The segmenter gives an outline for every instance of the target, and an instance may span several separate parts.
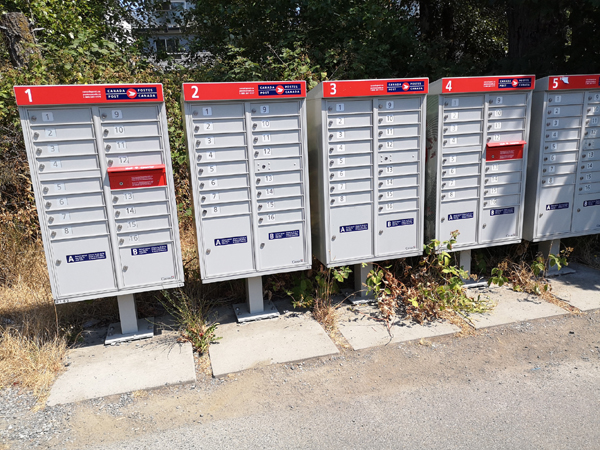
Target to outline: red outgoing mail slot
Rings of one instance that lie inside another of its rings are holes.
[[[111,190],[138,188],[142,188],[166,185],[166,179],[165,164],[160,165],[113,167],[108,168],[108,173]]]
[[[511,142],[487,143],[486,148],[486,161],[498,161],[518,159],[522,159],[523,157],[524,146],[527,142],[523,141],[513,141]]]

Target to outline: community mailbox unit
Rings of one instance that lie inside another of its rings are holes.
[[[313,249],[316,257],[328,267],[355,264],[355,286],[357,291],[364,291],[361,285],[372,265],[363,266],[359,263],[420,255],[423,247],[423,196],[425,115],[428,78],[412,79],[388,79],[322,82],[308,93],[309,144],[310,159]]]
[[[431,84],[427,116],[427,183],[426,238],[448,241],[455,230],[460,233],[453,248],[461,251],[461,264],[465,270],[470,271],[470,249],[521,242],[522,235],[523,207],[532,91],[535,83],[535,77],[530,75],[483,77],[443,78]]]
[[[181,256],[172,172],[162,85],[158,84],[126,85],[15,86],[15,92],[23,130],[53,295],[57,304],[118,295],[122,334],[138,333],[133,293],[183,286],[184,277]]]
[[[538,80],[533,96],[532,117],[532,131],[527,180],[526,210],[524,222],[524,238],[533,242],[544,241],[545,252],[558,253],[560,238],[599,233],[600,229],[600,75],[579,75],[551,76]]]
[[[186,83],[183,87],[183,107],[188,145],[196,227],[202,279],[205,283],[242,278],[247,278],[248,294],[247,304],[233,305],[239,320],[245,321],[277,315],[277,309],[269,302],[263,302],[261,275],[309,269],[311,264],[308,187],[308,166],[306,146],[306,115],[305,108],[306,86],[304,81],[280,82]]]

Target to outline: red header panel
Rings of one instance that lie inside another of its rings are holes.
[[[413,79],[381,79],[348,81],[329,81],[323,82],[323,96],[328,98],[337,97],[352,97],[369,96],[392,95],[415,94],[427,94],[429,89],[429,82],[428,78],[417,78]]]
[[[271,99],[282,98],[302,98],[306,97],[306,81],[276,81],[272,82],[242,82],[220,83],[183,83],[184,101],[223,100]]]
[[[113,103],[160,102],[164,101],[162,84],[126,84],[121,85],[70,85],[48,86],[15,86],[14,90],[18,106],[41,105],[93,104],[104,103],[109,104]]]
[[[442,78],[442,92],[447,94],[454,93],[483,92],[492,91],[503,91],[530,90],[534,89],[535,83],[535,76],[531,75],[518,75],[514,76],[504,76],[478,77]]]
[[[486,154],[486,161],[499,161],[517,159],[523,159],[523,154],[524,146],[527,142],[523,141],[511,141],[513,142],[489,143],[486,145],[487,149]]]
[[[595,88],[600,89],[600,75],[596,74],[597,75],[578,75],[550,76],[548,79],[548,90],[562,90],[585,89],[591,89]]]

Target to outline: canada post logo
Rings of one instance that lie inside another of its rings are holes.
[[[123,100],[158,99],[158,93],[156,87],[120,87],[118,88],[106,88],[105,94],[106,96],[106,100]]]
[[[282,84],[261,84],[258,86],[259,96],[274,96],[297,95],[301,95],[301,84],[297,83],[284,83]]]
[[[502,89],[506,89],[511,88],[511,89],[524,88],[532,88],[532,77],[525,77],[523,78],[502,78],[498,80],[498,88]]]
[[[387,82],[387,93],[402,92],[424,92],[425,86],[425,81],[413,81],[407,80],[409,81]]]

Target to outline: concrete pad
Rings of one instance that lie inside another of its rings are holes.
[[[179,332],[166,330],[155,324],[156,335],[152,338],[109,346],[104,346],[104,338],[106,334],[106,328],[87,333],[86,342],[83,347],[70,350],[67,356],[68,369],[59,376],[52,388],[48,401],[49,406],[74,402],[144,389],[154,388],[166,385],[195,382],[195,367],[191,343],[178,343]]]
[[[476,329],[542,318],[567,314],[567,311],[553,304],[547,302],[534,295],[514,291],[504,286],[492,289],[469,290],[469,295],[473,296],[480,295],[488,298],[497,304],[495,308],[488,313],[480,314],[471,314],[469,317]]]
[[[210,345],[209,352],[213,373],[217,377],[255,367],[278,363],[294,362],[316,357],[338,354],[338,349],[321,326],[314,320],[309,312],[301,312],[293,311],[290,302],[285,300],[273,302],[282,315],[277,318],[245,323],[237,323],[233,309],[229,306],[218,309],[219,317],[215,320],[220,324],[216,331],[216,335],[223,338]]]
[[[384,321],[377,320],[379,309],[373,305],[363,305],[350,308],[343,307],[338,310],[338,329],[354,350],[358,350],[378,346],[430,337],[450,334],[459,332],[460,328],[447,322],[437,322],[426,325],[420,325],[412,321],[397,319],[392,324],[389,333]]]
[[[600,271],[591,268],[580,264],[572,263],[568,266],[577,272],[550,279],[550,283],[552,287],[552,293],[558,298],[565,301],[583,311],[587,311],[600,308]]]

